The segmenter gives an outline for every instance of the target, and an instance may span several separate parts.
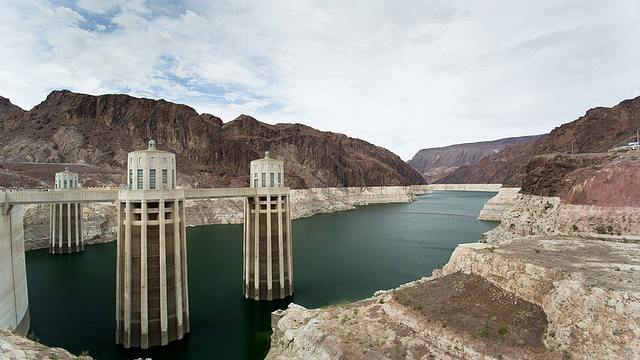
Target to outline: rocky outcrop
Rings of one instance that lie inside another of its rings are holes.
[[[500,188],[495,196],[487,201],[484,205],[478,217],[479,220],[492,221],[502,221],[504,214],[508,213],[516,204],[516,202],[520,188]]]
[[[503,303],[508,307],[514,307],[513,311],[505,311],[499,320],[508,322],[512,333],[523,333],[508,320],[517,320],[522,314],[539,313],[529,319],[546,325],[540,309],[508,294],[478,277],[454,275],[446,277],[423,279],[391,291],[379,291],[373,297],[352,304],[313,310],[309,310],[292,303],[287,309],[274,312],[272,317],[273,331],[271,349],[266,359],[431,359],[506,358],[538,358],[541,352],[548,352],[543,346],[519,347],[509,343],[511,335],[490,336],[487,323],[491,321],[493,314],[482,314],[485,300]],[[541,339],[543,327],[529,323],[528,331]],[[426,299],[422,295],[432,290],[440,290],[437,296]],[[484,328],[486,332],[479,338],[476,331]],[[465,328],[473,323],[473,329]]]
[[[640,122],[640,96],[634,99],[626,100],[611,108],[599,107],[588,110],[585,115],[576,120],[553,129],[548,135],[544,135],[535,141],[509,146],[504,150],[496,154],[482,159],[478,163],[461,167],[437,181],[444,183],[500,183],[510,187],[520,187],[522,179],[527,171],[526,167],[530,160],[535,156],[546,154],[570,154],[573,148],[573,153],[604,153],[614,148],[636,140],[636,131]]]
[[[519,194],[508,190],[509,200],[500,195],[486,203],[481,215],[481,219],[487,219],[486,212],[499,209],[493,208],[505,201],[511,210],[503,213],[501,225],[483,236],[486,241],[495,243],[514,238],[529,236],[570,236],[574,237],[610,239],[618,241],[635,241],[640,234],[640,160],[638,151],[632,151],[622,154],[588,154],[572,156],[566,155],[546,155],[534,157],[527,166],[527,172],[522,181],[523,186]]]
[[[511,210],[503,215],[502,223],[497,227],[483,235],[483,241],[490,243],[499,243],[511,239],[525,237],[556,236],[564,236],[595,239],[602,239],[625,242],[631,242],[640,241],[640,207],[607,207],[591,205],[575,205],[563,203],[559,197],[549,197],[519,194]]]
[[[236,199],[232,198],[226,199],[210,199],[190,200],[186,201],[185,208],[186,219],[187,225],[192,226],[218,224],[241,224],[244,220],[244,203],[243,199]]]
[[[421,175],[392,152],[361,140],[330,132],[322,132],[300,124],[266,124],[244,114],[224,125],[221,119],[209,114],[198,114],[190,107],[161,100],[141,99],[125,95],[109,95],[95,96],[55,90],[41,103],[28,112],[8,113],[0,120],[0,161],[13,162],[88,164],[104,168],[106,172],[93,177],[94,185],[108,185],[116,180],[116,187],[123,182],[128,152],[145,148],[149,139],[157,140],[158,148],[177,154],[178,184],[199,187],[248,187],[250,161],[263,157],[265,151],[270,151],[272,157],[283,160],[285,168],[285,185],[292,188],[376,186],[403,186],[425,183]],[[50,185],[54,178],[42,178],[37,174],[32,175]],[[121,174],[116,178],[108,170],[117,169]]]
[[[330,359],[337,358],[370,359],[420,358],[430,357],[452,359],[475,358],[498,359],[522,359],[527,358],[550,359],[634,359],[640,356],[640,276],[633,275],[640,270],[640,245],[575,239],[519,239],[496,246],[487,244],[464,244],[457,247],[447,265],[429,278],[424,278],[391,291],[378,292],[372,298],[351,304],[313,310],[291,304],[287,310],[274,312],[272,343],[267,359]],[[544,315],[531,317],[537,307],[543,310]],[[516,333],[515,340],[505,341],[506,335]],[[475,319],[468,317],[479,309],[481,316]],[[492,327],[492,320],[503,326]],[[526,328],[518,330],[517,323]]]
[[[23,205],[23,217],[24,237],[25,241],[24,245],[26,251],[45,248],[49,248],[50,236],[50,205],[46,204],[41,204],[37,205]]]
[[[4,97],[0,96],[0,125],[6,119],[12,116],[22,114],[23,110],[17,106],[11,103],[10,100]]]
[[[460,144],[445,147],[422,149],[407,163],[421,173],[428,183],[436,182],[441,178],[455,170],[461,166],[473,164],[488,156],[493,155],[501,151],[510,145],[518,144],[523,142],[536,140],[540,136],[524,136],[483,142]]]
[[[92,356],[84,355],[76,356],[64,349],[53,347],[48,347],[37,342],[14,333],[6,328],[0,328],[0,359],[4,360],[39,359],[79,360],[92,360]]]
[[[550,155],[534,157],[527,165],[527,171],[522,182],[522,193],[541,196],[559,196],[568,204],[593,205],[608,207],[640,206],[640,151],[630,151],[622,153],[582,154],[574,156],[564,155]]]
[[[479,275],[500,287],[533,303],[541,305],[548,317],[549,325],[546,331],[545,343],[550,350],[558,350],[565,356],[581,359],[632,359],[640,357],[640,277],[635,273],[640,272],[640,245],[577,239],[562,238],[558,239],[521,239],[494,246],[483,244],[459,245],[449,262],[443,269],[441,275],[459,272]]]

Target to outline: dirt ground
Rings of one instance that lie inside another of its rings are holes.
[[[394,291],[394,299],[404,306],[412,308],[430,322],[435,322],[444,328],[464,333],[486,344],[486,354],[508,354],[519,348],[525,349],[530,352],[542,354],[548,351],[542,342],[547,323],[547,318],[541,307],[521,299],[497,287],[479,276],[456,273],[409,287]]]

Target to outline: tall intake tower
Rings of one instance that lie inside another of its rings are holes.
[[[82,227],[83,222],[82,209],[82,205],[78,203],[63,203],[59,204],[51,204],[50,217],[50,242],[49,253],[56,254],[80,252],[84,250],[83,232]],[[55,182],[54,191],[80,190],[79,177],[77,173],[71,172],[66,167],[64,172],[59,172],[55,174]]]
[[[250,165],[250,187],[255,188],[263,188],[255,196],[246,198],[245,205],[243,256],[243,293],[246,298],[257,300],[270,300],[284,298],[293,294],[293,275],[290,205],[288,191],[283,187],[284,181],[284,170],[283,161],[270,158],[269,152],[265,152],[265,158],[252,161]]]
[[[127,190],[120,190],[117,205],[118,217],[116,307],[116,342],[127,348],[131,347],[146,348],[159,345],[165,345],[184,336],[189,330],[186,238],[184,204],[184,190],[176,190],[176,166],[174,154],[157,150],[155,142],[151,139],[147,150],[130,152],[128,156]]]

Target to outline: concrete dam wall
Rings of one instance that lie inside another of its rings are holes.
[[[0,213],[0,324],[18,332],[26,334],[29,328],[29,315],[26,271],[23,234],[23,218],[22,204],[11,207],[9,211]]]

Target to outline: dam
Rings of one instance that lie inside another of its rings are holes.
[[[155,141],[150,140],[148,149],[129,153],[127,185],[122,189],[80,190],[75,187],[62,186],[53,191],[4,191],[0,193],[0,325],[24,334],[29,328],[29,310],[24,248],[23,204],[53,204],[56,209],[78,209],[77,204],[96,202],[115,204],[118,212],[116,311],[116,342],[126,348],[135,347],[143,349],[181,339],[189,330],[189,316],[184,201],[188,199],[248,198],[244,211],[255,215],[247,215],[246,234],[255,234],[252,241],[243,241],[247,245],[245,262],[259,281],[246,282],[247,297],[257,300],[272,300],[274,283],[277,287],[275,299],[290,296],[293,291],[291,259],[291,244],[289,206],[289,189],[282,186],[284,182],[282,163],[265,155],[265,162],[279,166],[279,172],[268,172],[266,168],[255,173],[256,178],[262,177],[261,185],[247,188],[204,189],[176,189],[175,155],[156,149]],[[74,216],[64,216],[69,229],[76,227],[78,219],[74,210]],[[261,212],[262,199],[268,199],[269,209]],[[265,276],[259,276],[259,270],[276,269],[275,278],[272,271],[264,271]],[[271,209],[270,200],[275,198],[275,213]],[[268,173],[272,181],[266,182]],[[278,182],[273,181],[278,173]]]

